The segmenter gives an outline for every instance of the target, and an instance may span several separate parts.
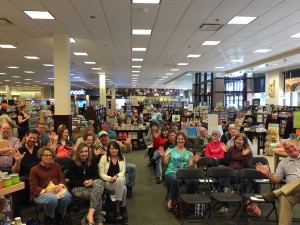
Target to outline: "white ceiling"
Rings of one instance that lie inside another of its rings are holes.
[[[132,87],[131,75],[132,65],[142,65],[139,79],[136,87],[143,88],[191,88],[191,82],[186,82],[185,74],[190,71],[206,71],[231,72],[243,69],[250,71],[269,71],[276,60],[280,64],[277,68],[291,64],[299,64],[300,57],[296,54],[300,53],[300,38],[291,38],[290,36],[300,32],[300,5],[299,0],[161,0],[160,5],[150,4],[134,4],[129,0],[1,0],[0,7],[0,18],[4,18],[10,21],[12,25],[0,23],[0,44],[9,44],[16,45],[16,49],[0,49],[0,73],[7,73],[0,76],[0,90],[8,83],[12,85],[12,89],[26,90],[39,89],[44,85],[53,85],[54,81],[47,79],[54,76],[52,68],[41,65],[47,63],[53,63],[53,33],[65,33],[76,40],[76,43],[70,43],[71,52],[78,51],[87,52],[89,56],[76,56],[71,53],[71,73],[82,78],[71,78],[72,88],[93,88],[98,87],[98,73],[91,67],[100,67],[117,87]],[[48,11],[54,16],[56,20],[33,20],[25,14],[22,10],[31,10]],[[235,16],[254,16],[258,18],[248,25],[230,25],[226,23]],[[152,36],[131,36],[131,29],[152,29]],[[225,25],[217,31],[202,31],[198,28],[203,24],[220,24]],[[203,46],[202,42],[207,41],[222,41],[218,46]],[[132,52],[131,47],[147,47],[147,52]],[[170,72],[174,73],[160,83],[154,83],[160,78]],[[269,53],[254,53],[254,50],[272,48]],[[27,60],[24,55],[32,55],[41,58],[37,60]],[[200,58],[187,58],[187,54],[201,54]],[[144,62],[132,62],[131,58],[143,58]],[[231,59],[244,59],[243,63],[232,63]],[[95,61],[97,65],[86,65],[83,61]],[[177,66],[178,62],[188,62],[188,66]],[[20,69],[10,69],[6,66],[18,66]],[[34,71],[34,74],[27,74],[23,71]],[[169,71],[175,68],[181,70],[175,72]],[[174,78],[182,76],[177,82]],[[225,67],[218,70],[214,67]],[[15,78],[11,76],[20,76]]]

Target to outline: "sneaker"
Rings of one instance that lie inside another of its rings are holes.
[[[221,207],[221,209],[217,212],[220,214],[225,214],[229,212],[230,210],[230,208],[225,207]]]

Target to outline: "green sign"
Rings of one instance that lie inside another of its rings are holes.
[[[300,111],[295,111],[294,113],[293,124],[293,128],[300,128]]]

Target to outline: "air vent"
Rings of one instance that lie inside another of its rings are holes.
[[[220,29],[222,26],[223,28],[223,24],[202,24],[199,28],[200,31],[216,31]]]
[[[0,18],[0,26],[11,26],[14,24],[12,22],[4,18]]]

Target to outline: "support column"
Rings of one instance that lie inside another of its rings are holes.
[[[70,86],[70,49],[69,36],[66,34],[54,34],[53,36],[54,60],[53,58],[54,64],[54,89],[55,107],[54,126],[55,131],[57,131],[57,127],[61,124],[65,124],[67,127],[71,136],[72,132],[72,122],[71,109]]]
[[[12,99],[11,94],[11,86],[12,85],[6,84],[6,100],[11,100]]]
[[[106,107],[106,79],[105,75],[99,75],[99,104],[102,105],[104,106],[102,107]]]

